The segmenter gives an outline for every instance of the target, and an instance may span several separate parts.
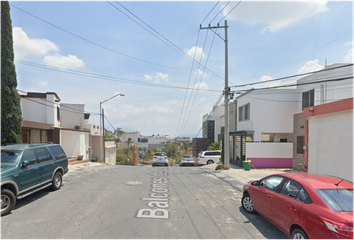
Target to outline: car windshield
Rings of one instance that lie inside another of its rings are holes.
[[[155,153],[155,156],[166,156],[166,154],[164,153]]]
[[[353,212],[353,189],[341,189],[337,188],[339,189],[317,189],[316,191],[318,194],[322,199],[333,211],[340,212]]]
[[[188,155],[184,155],[183,158],[193,158],[193,156]]]
[[[1,168],[12,168],[16,166],[18,160],[21,153],[21,151],[11,150],[1,150]]]

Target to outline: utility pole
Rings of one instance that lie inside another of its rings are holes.
[[[228,25],[227,27],[227,22],[225,19],[225,23],[224,26],[220,26],[219,23],[215,26],[210,26],[210,24],[209,23],[208,27],[202,27],[200,24],[200,29],[209,29],[224,28],[225,30],[225,39],[223,39],[225,43],[225,80],[224,99],[225,115],[224,122],[225,120],[224,126],[225,124],[224,131],[224,161],[224,165],[225,169],[229,169],[230,168],[229,163],[229,146],[230,148],[229,139],[229,108],[228,104],[229,92],[230,91],[228,85],[228,40],[227,31]]]

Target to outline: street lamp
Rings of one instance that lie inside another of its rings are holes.
[[[105,157],[104,140],[103,136],[104,134],[104,129],[102,129],[101,121],[102,122],[104,127],[104,110],[102,108],[102,104],[118,96],[125,96],[125,94],[116,94],[110,98],[101,102],[100,103],[100,129],[101,133],[100,136],[101,148],[100,155],[101,161],[104,161],[105,163]]]

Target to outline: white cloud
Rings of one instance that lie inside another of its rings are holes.
[[[123,104],[119,106],[118,111],[118,116],[123,118],[130,117],[135,117],[144,112],[146,110],[142,107],[139,107],[131,105]]]
[[[49,85],[48,84],[46,81],[42,81],[38,83],[40,84],[39,85],[44,87]]]
[[[344,45],[344,47],[349,47],[347,46],[352,47],[354,45],[354,41],[350,41],[352,42],[346,42]]]
[[[205,97],[203,97],[199,99],[200,102],[204,102],[208,99]]]
[[[144,75],[144,79],[148,81],[152,81],[153,79],[153,77],[149,75]]]
[[[193,46],[193,47],[187,50],[186,51],[187,54],[191,57],[198,61],[200,61],[200,59],[205,57],[205,55],[202,48],[200,47]]]
[[[146,110],[151,113],[171,113],[173,112],[171,108],[167,107],[155,106],[157,105],[149,107]]]
[[[144,75],[144,80],[149,81],[147,82],[158,83],[168,83],[169,81],[169,75],[167,74],[162,73],[158,72],[154,75],[156,76],[146,75]]]
[[[208,84],[204,82],[199,82],[201,83],[196,83],[193,87],[193,89],[204,90],[208,90],[209,88]]]
[[[59,47],[57,45],[50,41],[46,39],[33,39],[29,38],[25,32],[19,27],[14,27],[13,30],[13,36],[14,46],[15,58],[18,59],[23,59],[30,55],[40,56],[45,55],[53,50],[54,52],[59,51]]]
[[[208,78],[210,76],[205,70],[204,73],[201,69],[197,69],[195,72],[195,76],[196,74],[198,78],[204,77],[202,78]]]
[[[69,68],[72,69],[81,68],[85,66],[83,61],[75,56],[76,55],[61,56],[61,55],[57,53],[54,55],[49,55],[44,57],[43,62],[48,66],[52,66],[60,68],[69,69]]]
[[[262,33],[269,32],[274,32],[291,25],[304,19],[310,18],[319,13],[328,11],[327,1],[316,1],[312,2],[302,1],[277,1],[273,2],[263,1],[250,1],[248,2],[243,2],[227,16],[228,20],[244,22],[251,25],[261,24],[267,26],[262,29]],[[223,11],[224,16],[231,11],[231,9],[238,3],[234,1],[234,4],[229,4]]]
[[[316,71],[320,70],[324,68],[324,66],[320,66],[322,65],[318,64],[319,60],[318,59],[314,59],[316,60],[306,62],[304,66],[299,69],[298,72],[300,74],[310,72]]]
[[[279,86],[281,85],[281,81],[280,80],[271,82],[265,84],[265,87],[268,87],[266,88],[271,87]],[[260,82],[268,81],[271,80],[275,79],[270,76],[267,76],[265,75],[261,77],[259,81]]]
[[[349,63],[353,63],[353,48],[351,48],[348,52],[343,58],[344,62]]]

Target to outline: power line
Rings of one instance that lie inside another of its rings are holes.
[[[178,122],[175,134],[176,137],[177,135],[178,129],[181,121],[181,117],[182,117],[185,104],[186,98],[188,91],[187,89],[185,92],[183,103],[182,106],[181,111]],[[191,78],[194,65],[194,60],[193,60],[188,80],[187,87],[188,89],[190,82]],[[200,30],[198,30],[197,40],[196,41],[196,45],[195,43],[196,47],[194,52],[194,56],[193,59],[195,59],[196,54],[197,50],[197,46],[198,46]]]
[[[210,120],[208,119],[212,116],[211,115],[219,104],[222,98],[223,94],[221,93],[218,99],[214,105],[212,110],[211,111],[208,115],[208,116],[207,120]],[[195,138],[197,138],[201,131],[203,127],[201,127],[197,134]]]
[[[215,21],[215,19],[226,7],[231,1],[229,1],[219,12],[210,22],[211,23],[214,19]]]
[[[43,69],[61,72],[85,77],[101,79],[103,80],[117,82],[121,82],[131,84],[148,86],[153,87],[167,88],[174,89],[180,89],[184,90],[186,89],[191,90],[194,88],[189,88],[177,86],[168,85],[164,84],[150,83],[134,80],[122,78],[108,76],[96,74],[85,72],[66,69],[43,65],[35,63],[18,60],[15,60],[15,62],[21,64],[33,67],[41,68]],[[203,89],[199,90],[204,91],[219,92],[219,90]]]
[[[211,13],[213,11],[220,1],[218,1],[210,11],[200,24],[202,24]]]
[[[222,19],[219,19],[221,20],[217,23],[219,23],[229,15],[242,1],[242,0],[238,2]]]
[[[12,4],[9,4],[13,7],[37,19],[60,30],[78,38],[85,41],[90,43],[99,47],[107,50],[125,57],[130,58],[137,61],[143,62],[149,64],[167,68],[180,69],[185,69],[187,68],[182,68],[170,66],[163,65],[161,64],[155,63],[141,59],[122,53],[115,50],[107,47],[95,42],[88,39],[84,37],[78,35],[65,29],[54,24],[26,11]]]
[[[274,74],[292,65],[305,58],[322,49],[326,47],[336,41],[348,34],[352,32],[354,30],[351,30],[342,35],[331,41],[319,48],[306,55],[302,57],[290,64],[281,68],[278,70],[272,73],[273,74]]]
[[[189,117],[193,108],[198,92],[198,88],[195,93],[194,99],[192,103],[191,107],[186,120],[184,124],[184,126],[181,130],[181,135],[184,130],[186,126],[189,119]],[[209,60],[210,55],[213,45],[215,39],[215,35],[214,34],[213,38],[206,61],[205,65],[207,65]],[[200,87],[200,84],[203,78],[205,71],[205,67],[200,78],[199,85]],[[197,79],[197,74],[196,77]]]
[[[112,129],[116,130],[115,129],[111,123],[110,122],[104,114],[104,117],[108,122],[112,128]]]
[[[77,110],[77,109],[66,106],[63,106],[59,104],[60,106],[60,110],[63,111],[74,113],[80,114],[89,113],[95,115],[100,115],[99,113],[87,112],[88,111],[82,112]],[[34,100],[27,97],[26,98],[22,98],[29,101],[34,102],[38,104],[53,108],[54,109],[57,107],[50,105],[49,105],[45,103]],[[55,103],[53,102],[45,99],[41,99],[42,101],[50,103]],[[64,109],[61,108],[64,108],[76,110],[77,111],[72,111]],[[27,92],[18,89],[17,90],[21,92],[25,93]]]
[[[118,4],[131,14],[145,25],[161,37],[179,51],[186,57],[190,60],[195,61],[200,64],[200,63],[193,58],[171,41],[161,34],[156,30],[148,24],[133,13],[128,9],[121,4],[117,2],[116,3]],[[211,69],[206,68],[209,72],[222,79],[223,79],[222,77],[210,70]],[[132,20],[140,26],[142,26],[134,20],[129,17]],[[121,12],[120,10],[111,4],[114,8]],[[147,29],[143,27],[145,30]],[[153,34],[155,37],[157,36]],[[157,39],[161,40],[160,38]],[[148,31],[149,32],[151,33],[152,32]]]
[[[241,87],[253,85],[260,84],[282,80],[297,77],[307,75],[315,73],[318,73],[332,70],[346,67],[353,66],[353,64],[346,64],[348,65],[343,65],[335,67],[330,68],[326,68],[319,70],[305,73],[288,76],[274,79],[269,80],[265,81],[259,81],[251,83],[245,84],[243,84],[232,86],[229,87]]]
[[[346,80],[353,79],[353,78],[352,74],[351,76],[345,77],[340,78],[328,79],[317,81],[312,82],[300,83],[285,85],[275,86],[271,87],[259,88],[255,88],[243,90],[239,90],[237,91],[242,91],[246,92],[251,90],[255,91],[264,90],[280,88],[286,88],[296,86],[300,86],[313,84],[329,82],[335,82],[342,81]]]

